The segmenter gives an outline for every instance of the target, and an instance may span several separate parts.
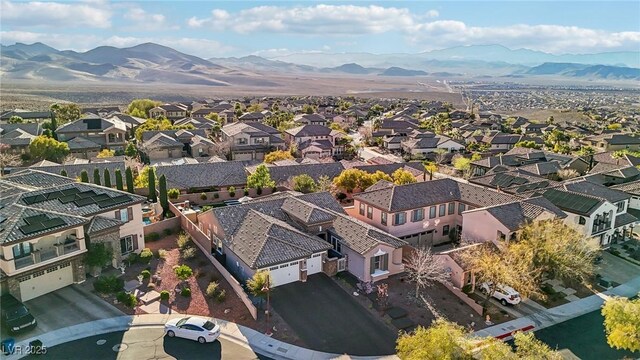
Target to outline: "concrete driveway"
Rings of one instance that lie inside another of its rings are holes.
[[[19,341],[25,339],[54,330],[95,320],[125,315],[124,313],[95,295],[78,285],[71,285],[26,302],[24,303],[38,322],[37,327],[29,331],[15,335],[10,335]],[[2,339],[8,336],[3,328],[2,333]]]
[[[324,274],[315,274],[308,277],[307,283],[297,282],[277,287],[272,292],[271,303],[274,309],[311,349],[333,353],[355,355],[371,355],[376,356],[393,354],[395,350],[395,342],[397,335],[358,303],[334,281]]]
[[[622,284],[640,276],[640,267],[632,263],[614,255],[613,255],[606,251],[601,251],[600,254],[603,259],[596,270],[596,273],[600,274],[604,279]]]

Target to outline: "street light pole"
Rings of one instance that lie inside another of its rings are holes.
[[[266,320],[267,329],[266,330],[265,335],[269,336],[273,336],[271,330],[269,326],[270,308],[270,284],[269,282],[270,278],[268,275],[266,278],[266,283],[264,287],[263,286],[262,291],[266,292],[267,296],[267,309],[265,310]]]

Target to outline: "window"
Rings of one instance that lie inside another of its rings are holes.
[[[618,203],[617,204],[617,212],[621,212],[625,210],[625,203],[626,202],[622,201]]]
[[[394,225],[401,225],[405,223],[406,221],[406,213],[404,212],[400,212],[402,213],[398,213],[394,214]]]
[[[449,231],[450,227],[449,225],[444,225],[443,228],[443,235],[447,236],[448,234],[449,236]]]
[[[418,209],[416,209],[412,211],[412,222],[416,222],[421,221],[424,219],[424,209],[422,208]]]
[[[586,219],[584,217],[580,216],[578,220],[578,223],[581,225],[585,225],[586,223]]]
[[[431,206],[429,210],[429,218],[432,219],[436,217],[436,206]]]
[[[373,217],[373,208],[371,206],[367,206],[367,218],[372,219]]]
[[[448,215],[451,215],[455,213],[455,204],[456,203],[452,202],[448,204]]]
[[[381,224],[383,225],[387,225],[387,213],[383,212],[381,212]]]
[[[439,205],[439,216],[441,217],[446,215],[446,204],[443,204]]]
[[[372,274],[376,272],[377,271],[387,271],[388,269],[388,254],[383,254],[381,255],[372,257],[370,261],[371,261],[370,266],[370,274]]]
[[[462,215],[462,211],[463,213],[466,209],[466,205],[462,203],[459,203],[458,206],[458,214],[461,215]]]
[[[129,208],[122,210],[116,210],[115,213],[115,218],[120,220],[124,222],[128,222],[132,220],[133,220],[133,210],[130,206]]]
[[[114,134],[108,134],[108,142],[116,142],[116,135]]]
[[[256,138],[255,140],[254,138],[254,143],[257,144],[263,144],[264,142],[264,138]]]
[[[132,252],[134,249],[134,244],[133,237],[131,236],[126,236],[120,239],[121,252],[122,254],[126,254]]]
[[[247,144],[247,139],[243,138],[239,138],[238,140],[237,138],[237,142],[239,145],[243,145]]]
[[[21,243],[13,246],[12,250],[14,259],[15,259],[27,256],[32,252],[32,244],[27,242],[23,243]]]
[[[339,239],[339,238],[336,237],[332,235],[331,234],[329,243],[330,242],[334,250],[339,253],[342,253],[341,248],[341,243]]]
[[[359,208],[359,213],[360,215],[364,215],[365,213],[365,205],[364,203],[360,203]]]
[[[497,232],[497,236],[499,240],[503,241],[506,240],[506,235],[502,232],[499,230]]]

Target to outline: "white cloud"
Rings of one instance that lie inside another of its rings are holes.
[[[286,6],[259,6],[240,10],[232,13],[221,9],[214,9],[208,17],[193,17],[187,20],[188,26],[195,28],[208,28],[217,31],[232,31],[242,34],[271,32],[276,33],[327,36],[342,36],[376,34],[397,32],[404,35],[409,42],[417,47],[429,49],[443,48],[461,45],[498,44],[514,48],[526,48],[556,53],[577,52],[590,52],[620,50],[637,50],[640,45],[640,31],[614,32],[569,26],[553,25],[501,25],[485,27],[470,26],[460,21],[444,19],[440,20],[432,20],[440,15],[437,10],[430,10],[421,14],[415,14],[406,8],[350,5]]]
[[[119,36],[101,37],[94,35],[75,34],[75,35],[51,33],[41,33],[21,31],[1,31],[0,35],[3,45],[8,45],[18,42],[28,43],[41,42],[60,50],[71,50],[83,52],[99,46],[129,47],[148,42],[152,42],[173,48],[184,53],[205,58],[225,56],[234,51],[234,47],[227,45],[215,40],[195,38],[177,37],[163,37],[159,38],[145,37],[123,37]]]
[[[36,26],[53,27],[79,27],[102,28],[111,28],[111,23],[112,11],[109,4],[103,1],[88,1],[64,3],[58,2],[12,2],[7,0],[3,0],[0,4],[1,11],[0,18],[4,26],[9,25],[16,27],[32,27]]]
[[[174,25],[169,25],[165,16],[166,15],[150,13],[139,7],[129,7],[123,15],[123,19],[127,20],[128,25],[127,27],[132,30],[145,31],[174,30],[178,30],[180,26]]]

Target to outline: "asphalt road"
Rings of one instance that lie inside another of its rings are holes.
[[[48,348],[45,356],[31,356],[26,359],[60,359],[68,360],[77,359],[81,360],[92,359],[116,359],[120,360],[133,359],[137,360],[154,359],[235,359],[239,360],[262,359],[269,359],[233,342],[221,339],[212,343],[202,344],[186,339],[164,337],[163,328],[153,328],[138,328],[123,332],[116,332],[90,337]],[[118,352],[117,345],[124,344]],[[107,341],[100,346],[101,340]]]

